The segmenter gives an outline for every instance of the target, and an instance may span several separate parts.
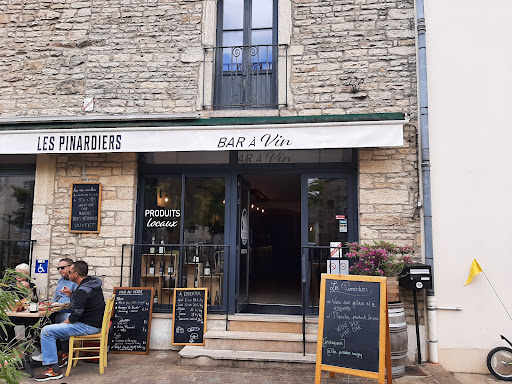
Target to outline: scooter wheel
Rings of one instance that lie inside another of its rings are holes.
[[[508,381],[512,381],[512,349],[507,347],[496,347],[490,351],[487,357],[487,366],[491,374],[492,374],[497,378],[501,380]]]

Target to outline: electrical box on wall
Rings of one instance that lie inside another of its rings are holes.
[[[412,290],[423,289],[432,289],[432,281],[431,266],[424,264],[416,263],[406,266],[403,270],[401,276],[399,279],[399,285],[404,288]]]

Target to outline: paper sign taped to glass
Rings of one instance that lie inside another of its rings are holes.
[[[327,273],[332,274],[348,275],[349,273],[349,261],[345,259],[343,259],[337,258],[339,259],[327,260]]]

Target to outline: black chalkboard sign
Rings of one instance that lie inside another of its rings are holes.
[[[70,211],[69,230],[73,233],[99,233],[100,227],[101,199],[101,192],[102,186],[98,183],[73,183],[71,186],[71,198]]]
[[[317,368],[315,383],[320,383],[321,370],[336,372],[379,379],[379,383],[384,383],[385,367],[388,363],[391,370],[388,338],[389,334],[387,314],[386,279],[382,277],[322,274],[321,284],[319,324],[317,351]]]
[[[173,317],[172,345],[204,345],[204,334],[206,330],[207,300],[207,288],[176,288],[174,294]]]
[[[115,301],[113,315],[113,319],[110,331],[111,338],[110,349],[110,353],[124,353],[145,354],[149,354],[149,347],[153,299],[154,291],[154,287],[114,287]]]

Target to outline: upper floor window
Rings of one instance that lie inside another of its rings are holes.
[[[243,109],[254,108],[277,108],[277,32],[277,0],[220,0],[218,4],[218,18],[217,39],[214,93],[214,107],[219,108]]]

